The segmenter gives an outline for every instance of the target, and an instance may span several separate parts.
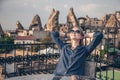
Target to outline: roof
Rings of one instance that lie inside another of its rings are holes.
[[[86,18],[84,17],[79,17],[78,20],[82,19],[86,20]]]
[[[34,40],[35,39],[34,36],[17,36],[16,35],[15,40]]]

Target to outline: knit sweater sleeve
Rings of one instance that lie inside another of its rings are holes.
[[[51,36],[53,40],[61,50],[62,48],[65,44],[66,43],[62,43],[64,42],[60,39],[60,35],[59,32],[52,31],[51,34]]]
[[[100,31],[96,31],[93,36],[93,39],[87,47],[89,53],[90,53],[96,48],[98,44],[102,41],[103,35]]]

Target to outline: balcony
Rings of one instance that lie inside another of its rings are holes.
[[[26,75],[32,75],[37,76],[36,75],[40,74],[44,76],[47,75],[49,76],[47,77],[51,77],[54,75],[52,75],[55,68],[60,55],[59,50],[54,43],[51,43],[47,44],[17,44],[13,45],[7,44],[9,45],[0,45],[0,46],[5,48],[7,50],[8,48],[12,48],[12,51],[8,52],[7,51],[4,53],[0,53],[0,64],[2,71],[2,76],[3,74],[6,80],[10,78],[13,79],[11,78],[17,77],[21,78]],[[105,79],[110,80],[108,79],[117,80],[119,78],[120,80],[120,77],[117,75],[120,74],[120,55],[114,56],[110,56],[105,59],[98,55],[97,49],[94,51],[93,52],[94,54],[90,56],[89,55],[88,61],[92,62],[92,66],[96,68],[94,73],[96,78],[101,79]],[[35,46],[37,50],[36,51],[32,50]],[[114,64],[115,62],[115,61],[119,64]],[[44,75],[42,74],[46,74]],[[95,60],[92,60],[93,59]]]
[[[0,44],[0,71],[1,75],[6,79],[4,80],[35,80],[33,79],[38,80],[40,79],[43,80],[44,77],[44,80],[52,79],[54,70],[55,70],[56,65],[60,56],[60,51],[57,47],[55,43],[48,43],[44,44],[40,43],[38,44],[13,44],[15,45],[9,44]],[[113,35],[113,38],[110,38],[110,40],[108,36],[109,41],[104,38],[103,39],[101,43],[98,46],[92,53],[88,58],[86,61],[88,63],[85,65],[89,66],[86,68],[86,72],[91,73],[89,74],[93,76],[97,79],[104,80],[120,80],[120,50],[116,49],[115,43],[116,41],[116,39]],[[62,80],[69,80],[69,77],[63,77]],[[91,42],[91,39],[85,39],[85,42],[88,42],[84,44],[88,44],[90,42],[86,40],[90,40]],[[112,46],[108,44],[112,42],[113,43]]]

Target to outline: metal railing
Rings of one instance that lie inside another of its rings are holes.
[[[5,45],[1,45],[2,47],[6,47],[6,49],[7,51],[7,48],[12,47],[13,50],[12,51],[8,53],[9,52],[1,53],[0,56],[1,54],[0,59],[0,65],[2,66],[3,70],[3,74],[7,77],[12,76],[16,76],[35,73],[53,73],[53,69],[54,70],[59,57],[59,53],[56,53],[53,51],[57,49],[53,49],[53,48],[55,44],[53,43],[49,43],[51,44],[17,44],[13,45],[9,44]],[[35,50],[38,49],[35,53],[34,49]],[[51,49],[53,50],[49,51],[47,50]],[[44,50],[42,51],[39,50]]]

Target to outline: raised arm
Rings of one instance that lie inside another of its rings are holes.
[[[60,36],[63,37],[65,36],[65,33],[61,33],[53,31],[51,32],[51,36],[54,41],[58,46],[61,50],[62,48],[65,44],[66,43],[62,43],[64,42],[60,39]]]
[[[97,46],[101,41],[103,37],[103,35],[100,31],[96,31],[93,35],[93,39],[87,47],[88,48],[88,52],[91,53]],[[90,36],[91,36],[91,35],[90,34]]]

